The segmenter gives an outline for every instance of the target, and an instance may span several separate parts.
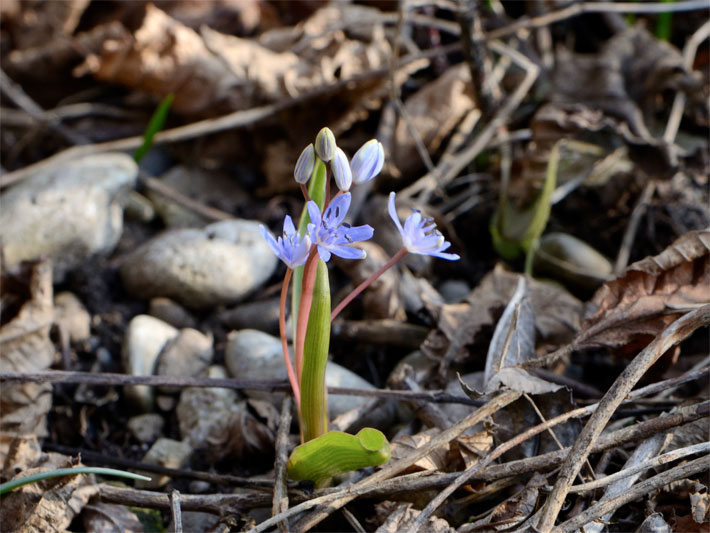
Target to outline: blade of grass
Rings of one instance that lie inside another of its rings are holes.
[[[99,467],[78,467],[74,468],[65,468],[42,472],[19,478],[0,484],[0,495],[4,494],[24,485],[56,477],[68,476],[80,474],[94,474],[107,475],[137,480],[150,481],[150,477],[115,469]]]
[[[153,114],[144,133],[142,145],[134,152],[134,159],[138,164],[153,145],[155,135],[162,129],[170,109],[174,100],[174,93],[169,93],[161,102],[156,110]]]

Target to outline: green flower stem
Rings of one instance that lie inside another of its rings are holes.
[[[338,304],[331,314],[330,319],[332,322],[339,314],[350,302],[375,281],[385,272],[393,266],[408,253],[407,247],[403,247],[384,265],[359,285]]]
[[[327,399],[325,383],[325,373],[328,357],[330,333],[330,313],[331,307],[329,282],[327,265],[316,257],[314,272],[318,272],[312,290],[312,299],[306,332],[304,350],[303,370],[301,378],[301,416],[303,441],[307,442],[326,433],[328,429],[327,406]],[[307,287],[304,287],[304,301]]]
[[[109,475],[137,480],[150,481],[150,477],[115,469],[98,467],[77,467],[75,468],[63,468],[45,472],[42,472],[19,478],[0,484],[0,495],[4,494],[24,485],[56,477],[68,476],[80,474],[92,474]]]
[[[291,362],[286,335],[286,323],[285,316],[286,302],[289,284],[294,270],[287,268],[282,287],[280,302],[279,325],[280,336],[281,340],[284,359],[287,370],[289,381],[291,385],[297,406],[300,410],[300,393],[299,382],[294,372],[293,366]]]

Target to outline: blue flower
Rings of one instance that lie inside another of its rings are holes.
[[[382,169],[384,162],[384,150],[382,144],[374,138],[364,144],[354,155],[350,165],[352,173],[352,181],[356,184],[360,184],[368,181],[374,178]]]
[[[333,160],[331,162],[331,168],[335,182],[339,189],[344,192],[348,192],[352,184],[353,178],[351,169],[346,155],[341,148],[337,147],[335,153]]]
[[[260,224],[260,229],[264,238],[276,256],[284,262],[288,267],[292,269],[305,263],[308,257],[311,245],[311,238],[307,235],[299,237],[295,227],[290,216],[286,215],[283,226],[283,237],[274,238],[264,226]]]
[[[404,246],[409,252],[422,255],[428,255],[449,260],[457,260],[460,258],[457,254],[443,253],[451,245],[436,228],[436,225],[431,217],[422,217],[421,213],[417,210],[412,210],[413,212],[406,220],[403,227],[400,222],[396,211],[395,202],[395,193],[391,192],[389,198],[388,210],[391,217],[401,234]]]
[[[316,246],[320,257],[325,263],[329,260],[332,254],[348,259],[363,259],[366,255],[365,251],[349,246],[355,242],[367,240],[371,238],[374,232],[373,228],[368,225],[353,227],[343,222],[351,202],[351,193],[345,193],[334,198],[322,217],[320,210],[314,201],[308,201],[307,208],[311,222],[308,226],[308,232],[312,241]]]

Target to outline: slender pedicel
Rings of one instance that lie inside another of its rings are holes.
[[[310,200],[310,196],[309,196],[307,188],[305,184],[300,184],[300,188],[306,202],[309,202]]]
[[[359,285],[338,304],[331,314],[331,321],[333,321],[346,306],[365,289],[379,278],[385,272],[394,265],[408,253],[407,247],[403,247],[384,265]]]
[[[300,409],[300,390],[299,381],[296,377],[290,357],[286,335],[286,326],[285,313],[288,290],[293,271],[291,268],[287,268],[282,287],[280,302],[279,325],[280,335],[284,359],[286,365],[288,377],[296,402],[297,408]]]

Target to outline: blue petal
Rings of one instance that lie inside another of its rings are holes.
[[[317,246],[317,249],[320,259],[327,263],[330,259],[331,258],[331,254],[325,247],[321,246]]]
[[[400,222],[396,211],[395,202],[395,192],[390,192],[389,198],[388,207],[389,214],[392,219],[399,230],[400,234],[402,234],[404,230]]]
[[[297,232],[296,231],[295,227],[291,218],[289,215],[286,215],[284,219],[284,223],[283,228],[284,235],[289,236],[293,235]]]
[[[262,225],[259,226],[262,235],[265,240],[276,256],[281,257],[281,249],[278,244],[276,240],[266,228]]]
[[[316,228],[321,225],[321,212],[318,206],[315,202],[311,200],[306,205],[309,216],[311,222]]]
[[[427,255],[453,261],[454,260],[460,260],[460,255],[456,254],[438,252],[436,253],[431,253]]]
[[[345,218],[351,202],[351,193],[345,193],[340,195],[339,195],[332,200],[326,211],[326,216],[328,227],[332,229],[340,225]]]
[[[362,259],[366,257],[365,251],[360,249],[347,246],[339,245],[331,248],[332,253],[342,258],[349,259]]]
[[[341,191],[348,191],[352,184],[352,172],[346,155],[342,149],[338,147],[335,151],[335,155],[331,163],[331,168],[336,184]]]
[[[374,229],[368,225],[359,226],[350,228],[340,228],[344,230],[343,233],[349,238],[351,242],[363,241],[371,239],[374,233]]]

